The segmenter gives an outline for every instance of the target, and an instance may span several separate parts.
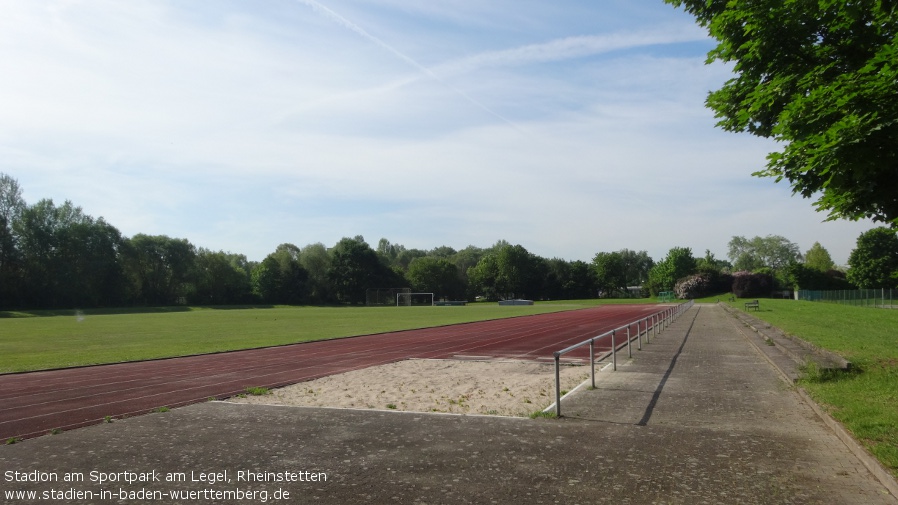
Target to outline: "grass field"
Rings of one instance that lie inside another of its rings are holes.
[[[879,309],[847,306],[827,303],[788,300],[762,299],[759,312],[753,314],[792,335],[797,336],[849,359],[856,369],[852,372],[833,374],[808,373],[800,383],[818,403],[822,405],[898,477],[898,310]],[[741,310],[745,299],[727,303]]]
[[[529,306],[499,306],[494,303],[481,303],[460,307],[330,307],[208,308],[186,307],[127,310],[0,312],[0,373],[47,369],[188,355],[268,346],[383,332],[436,326],[584,308],[602,303],[621,303],[617,301],[584,300],[561,302],[544,302]],[[646,303],[650,300],[630,300],[629,303]]]

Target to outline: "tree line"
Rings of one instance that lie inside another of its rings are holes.
[[[47,198],[29,206],[23,199],[17,180],[0,173],[0,309],[77,308],[168,305],[319,304],[363,304],[367,289],[408,287],[417,292],[433,292],[438,300],[496,300],[515,297],[538,299],[576,299],[631,296],[642,297],[673,290],[684,298],[716,293],[766,294],[775,289],[838,289],[848,287],[894,287],[898,281],[898,239],[893,231],[880,227],[861,236],[846,273],[836,268],[825,249],[818,244],[802,256],[796,245],[781,237],[732,237],[727,260],[718,260],[707,250],[704,258],[695,258],[689,248],[675,247],[657,263],[644,251],[598,252],[591,262],[544,258],[503,240],[487,248],[472,246],[459,250],[444,246],[428,250],[410,248],[382,239],[373,247],[360,236],[344,238],[330,247],[318,242],[301,247],[285,242],[259,262],[248,260],[245,255],[201,248],[182,238],[142,234],[126,237],[105,219],[89,216],[68,200],[59,206]]]
[[[429,250],[413,249],[381,239],[373,248],[360,236],[344,238],[330,247],[318,242],[301,247],[286,242],[260,261],[251,261],[243,254],[211,250],[197,246],[183,238],[142,234],[126,237],[104,218],[94,218],[68,200],[59,206],[48,198],[27,205],[17,180],[0,172],[0,309],[79,308],[186,304],[207,305],[274,304],[364,304],[367,288],[411,287],[415,291],[435,293],[436,297],[455,300],[494,299],[515,296],[562,299],[595,297],[595,284],[589,263],[540,258],[520,246],[501,241],[488,248],[471,246],[458,250],[445,246]]]

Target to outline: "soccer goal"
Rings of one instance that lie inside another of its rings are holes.
[[[434,293],[425,293],[421,292],[417,293],[398,293],[396,296],[396,306],[434,306]]]
[[[672,291],[663,291],[658,293],[659,302],[664,303],[673,302],[676,298],[676,294]]]

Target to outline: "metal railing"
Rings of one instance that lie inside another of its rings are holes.
[[[651,343],[651,337],[656,336],[665,329],[683,313],[694,305],[695,301],[691,300],[668,308],[646,317],[611,330],[553,353],[555,366],[555,411],[556,417],[561,417],[560,357],[565,354],[587,345],[589,349],[591,388],[596,388],[595,377],[595,341],[611,336],[611,349],[597,361],[601,361],[610,355],[612,370],[617,370],[617,351],[616,336],[619,331],[626,330],[626,345],[628,356],[632,358],[631,342],[635,339],[638,343],[638,349],[642,350],[642,339],[644,334],[647,343]],[[636,328],[636,334],[635,338],[631,334],[631,328],[634,324]],[[642,330],[643,322],[646,327]]]

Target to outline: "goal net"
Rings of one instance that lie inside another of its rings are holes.
[[[373,288],[366,290],[366,306],[396,306],[400,295],[407,295],[411,293],[411,288]]]
[[[397,294],[396,303],[397,306],[434,306],[434,293],[410,293],[401,293]]]

